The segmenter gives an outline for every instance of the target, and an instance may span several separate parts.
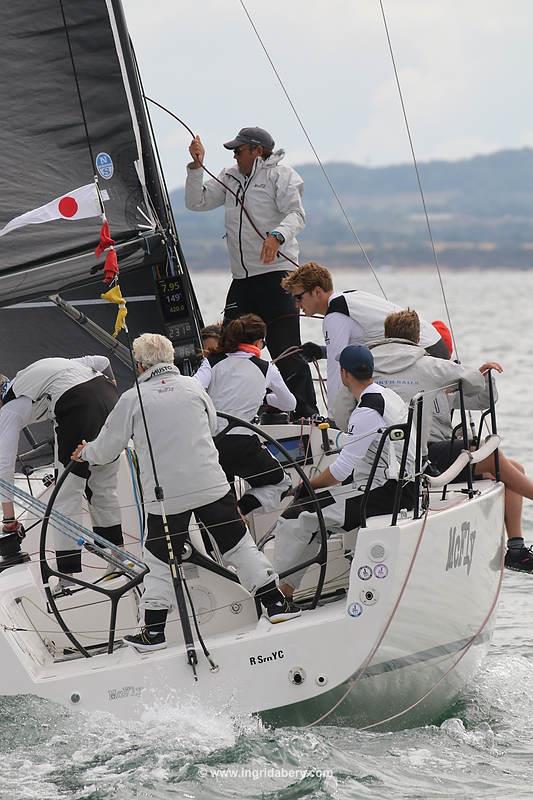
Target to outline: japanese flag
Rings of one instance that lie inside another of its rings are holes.
[[[14,218],[0,229],[0,237],[16,229],[27,225],[44,223],[57,219],[63,219],[69,221],[101,216],[102,211],[95,183],[91,183],[76,189],[42,206]]]

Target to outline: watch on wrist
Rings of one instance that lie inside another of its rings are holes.
[[[270,232],[270,236],[276,238],[278,242],[282,245],[285,243],[285,238],[283,234],[280,232],[275,230]]]

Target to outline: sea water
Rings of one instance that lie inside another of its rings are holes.
[[[102,713],[80,713],[38,699],[18,697],[0,699],[0,800],[170,800],[177,797],[201,800],[265,798],[283,800],[339,798],[533,798],[533,677],[531,631],[533,623],[533,576],[506,572],[493,642],[485,662],[454,705],[426,726],[392,733],[359,732],[355,729],[333,727],[266,729],[256,718],[232,716],[230,708],[221,714],[196,702],[178,709],[171,706],[148,708],[142,721],[124,722]],[[478,366],[489,360],[499,360],[506,370],[499,380],[498,420],[505,453],[523,462],[528,473],[533,476],[533,453],[531,413],[532,323],[533,272],[502,270],[466,270],[442,275],[460,357],[464,363]],[[381,270],[377,275],[390,301],[417,309],[428,319],[447,319],[436,270]],[[222,271],[192,275],[206,323],[215,322],[221,313],[228,276]],[[381,290],[367,270],[335,271],[336,288],[358,288],[377,293]],[[303,338],[320,341],[320,321],[303,320]],[[526,500],[524,510],[525,538],[533,542],[533,504]]]

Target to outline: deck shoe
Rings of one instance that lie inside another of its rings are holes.
[[[266,615],[270,622],[274,624],[281,623],[300,616],[301,614],[301,609],[285,597],[286,599],[269,604],[266,608]]]
[[[533,572],[533,548],[524,547],[520,548],[508,548],[505,557],[505,567],[516,571]]]
[[[54,597],[69,594],[76,588],[82,588],[68,577],[67,575],[63,575],[59,577],[59,578],[55,588],[52,593]]]
[[[151,632],[144,626],[139,633],[140,634],[122,637],[124,643],[140,652],[146,652],[158,650],[167,648],[167,644],[164,633],[157,631]]]

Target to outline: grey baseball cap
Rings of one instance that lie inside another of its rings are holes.
[[[223,144],[223,147],[229,150],[233,150],[241,145],[261,146],[268,150],[273,150],[275,143],[271,135],[265,130],[259,127],[247,127],[241,129],[235,138]]]

